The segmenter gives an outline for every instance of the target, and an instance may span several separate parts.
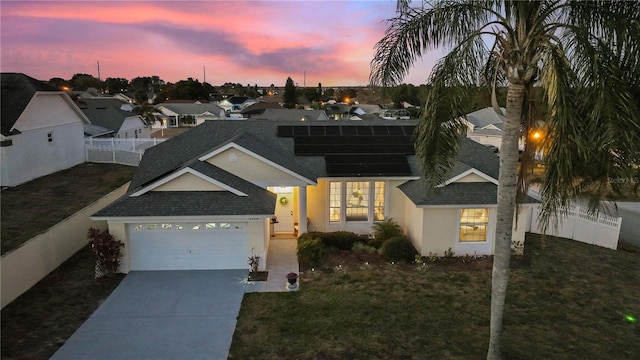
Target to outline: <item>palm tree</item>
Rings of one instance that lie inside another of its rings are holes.
[[[449,51],[433,68],[429,79],[426,100],[417,129],[416,153],[422,161],[425,177],[431,185],[441,183],[454,163],[470,88],[483,85],[493,90],[492,102],[495,110],[501,112],[495,96],[495,87],[507,86],[506,108],[500,158],[494,262],[492,276],[491,317],[488,359],[500,359],[502,323],[509,272],[512,227],[519,200],[528,188],[527,166],[533,153],[531,141],[526,141],[522,166],[518,167],[518,142],[536,123],[533,90],[542,90],[547,109],[546,122],[547,140],[541,194],[542,215],[546,225],[561,214],[571,199],[587,194],[591,195],[591,210],[595,211],[598,198],[615,184],[606,183],[609,177],[637,178],[640,149],[640,128],[638,95],[640,67],[638,52],[640,32],[640,5],[636,2],[550,0],[546,1],[484,1],[472,0],[423,2],[421,8],[411,8],[409,0],[399,0],[395,17],[390,20],[384,37],[376,44],[370,78],[372,85],[389,86],[399,84],[414,64],[424,53],[443,47]]]

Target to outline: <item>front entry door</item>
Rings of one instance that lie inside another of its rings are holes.
[[[278,222],[274,224],[274,233],[294,233],[293,209],[294,203],[293,192],[278,192],[277,196],[275,214],[277,216]]]

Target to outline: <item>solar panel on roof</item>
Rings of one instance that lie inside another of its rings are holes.
[[[279,137],[293,137],[293,126],[278,126],[277,129],[277,133]]]
[[[326,126],[325,129],[325,134],[328,136],[336,136],[341,134],[339,126]]]
[[[353,135],[351,136],[357,135],[356,127],[354,126],[341,126],[341,131],[342,135]]]
[[[310,126],[309,129],[309,134],[312,136],[324,136],[325,134],[325,127],[323,126]]]
[[[371,126],[356,126],[356,130],[359,136],[369,136],[373,135],[373,130],[372,132]]]
[[[294,137],[297,136],[308,136],[309,134],[308,126],[294,126],[293,129],[293,133]]]

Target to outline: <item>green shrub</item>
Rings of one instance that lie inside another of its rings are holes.
[[[377,248],[368,245],[361,242],[358,242],[353,245],[352,251],[354,252],[367,253],[372,254],[377,252]]]
[[[313,234],[303,234],[298,238],[297,247],[297,252],[298,260],[303,267],[318,266],[321,262],[325,260],[328,255],[328,249],[319,237],[313,237]]]
[[[371,228],[373,231],[373,238],[382,245],[385,240],[395,237],[404,236],[403,231],[399,224],[391,218],[388,218],[382,221],[374,223]]]
[[[376,249],[379,249],[382,245],[384,242],[384,240],[380,239],[381,240],[374,238],[370,238],[370,239],[367,244],[367,245]]]
[[[396,261],[413,262],[417,252],[410,240],[405,236],[397,236],[389,239],[385,241],[380,248],[380,253],[386,261]]]
[[[329,247],[333,247],[339,250],[351,250],[354,244],[361,241],[361,237],[359,235],[352,232],[342,231],[338,231],[334,232],[322,233],[319,236],[325,246]]]

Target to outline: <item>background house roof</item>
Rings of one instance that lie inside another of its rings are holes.
[[[213,114],[217,115],[224,111],[224,109],[215,104],[207,103],[198,104],[194,103],[162,103],[158,105],[158,109],[163,107],[177,114],[182,115],[199,115],[204,113],[208,111]]]
[[[493,108],[487,107],[468,114],[466,116],[467,121],[471,123],[477,128],[483,128],[490,125],[494,124],[503,124],[503,116],[496,113]],[[501,129],[501,125],[499,126]]]
[[[139,117],[143,124],[145,123],[141,116],[137,115],[134,113],[122,110],[118,108],[110,107],[88,107],[84,108],[81,108],[82,112],[88,117],[92,124],[100,126],[118,132],[127,118],[132,117]]]
[[[268,120],[301,121],[329,120],[325,112],[321,110],[312,110],[290,109],[267,109],[260,115],[256,115],[252,116],[252,119],[263,120]]]
[[[15,130],[12,134],[11,130],[14,125],[36,92],[43,91],[59,92],[59,90],[45,83],[21,73],[1,73],[0,83],[1,89],[1,109],[0,118],[2,135],[7,136],[18,133]]]

